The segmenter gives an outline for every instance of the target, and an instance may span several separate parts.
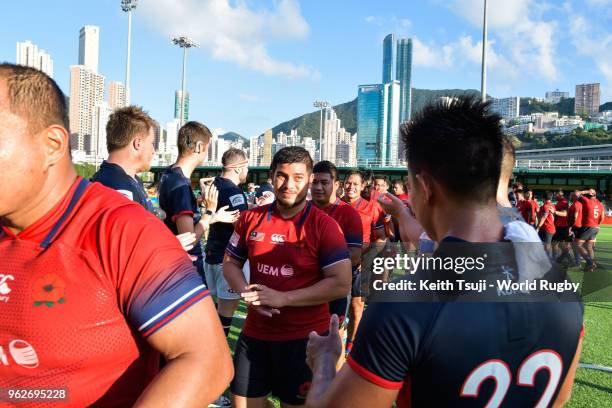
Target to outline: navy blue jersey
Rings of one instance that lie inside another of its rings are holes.
[[[185,177],[180,167],[171,167],[165,170],[161,177],[158,190],[159,194],[159,201],[160,207],[166,212],[165,224],[175,235],[179,234],[176,224],[177,217],[181,215],[187,215],[192,216],[194,225],[200,221],[201,217],[201,213],[189,179]],[[200,258],[202,257],[202,248],[200,242],[197,242],[194,247],[189,253]]]
[[[578,302],[562,302],[553,296],[549,301],[535,301],[480,302],[474,301],[388,302],[372,302],[365,311],[348,362],[354,372],[371,382],[385,388],[399,390],[397,407],[497,407],[550,406],[559,392],[574,357],[582,328],[582,305]],[[497,260],[485,268],[487,275],[508,273],[506,262]],[[445,248],[443,241],[435,255]],[[508,259],[507,265],[514,265],[513,259]]]
[[[122,167],[116,164],[103,161],[99,169],[90,180],[93,182],[98,182],[108,187],[117,191],[131,200],[141,204],[147,211],[154,213],[152,203],[145,190],[142,181],[137,177],[132,177],[125,172]]]
[[[209,264],[218,264],[222,263],[226,248],[230,238],[234,230],[233,224],[220,222],[211,224],[207,241],[205,262]],[[242,190],[232,181],[228,179],[220,177],[216,177],[213,182],[218,190],[218,201],[217,210],[222,207],[229,206],[228,210],[236,210],[243,211],[248,209],[246,196]]]

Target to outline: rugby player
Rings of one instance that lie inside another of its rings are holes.
[[[394,195],[402,201],[407,204],[408,204],[409,199],[409,195],[406,193],[406,189],[404,184],[402,180],[395,180],[393,183],[393,187]]]
[[[580,190],[575,190],[570,196],[570,198],[572,203],[568,210],[568,225],[570,229],[571,236],[573,237],[572,244],[572,249],[574,253],[574,266],[580,267],[582,257],[578,243],[577,235],[582,226],[582,204],[579,199],[580,195]]]
[[[205,278],[202,247],[200,240],[212,223],[219,222],[236,222],[238,215],[238,210],[227,211],[227,205],[217,211],[216,199],[205,201],[204,214],[200,211],[190,180],[192,172],[207,159],[207,151],[212,135],[208,128],[199,122],[191,121],[180,127],[177,140],[178,156],[176,163],[166,169],[162,175],[158,189],[160,207],[166,212],[165,225],[176,235],[190,232],[195,234],[196,243],[189,253],[194,259],[194,263],[203,279]],[[202,191],[210,195],[217,189]],[[218,197],[218,192],[214,193]]]
[[[554,219],[555,219],[554,214],[555,208],[552,202],[552,192],[548,191],[544,194],[543,203],[538,212],[538,225],[536,229],[545,247],[548,254],[552,259],[552,248],[551,244],[553,236],[556,231]]]
[[[129,199],[142,205],[146,210],[155,214],[158,218],[165,219],[165,213],[160,209],[154,207],[137,173],[148,171],[155,153],[154,140],[154,130],[157,124],[143,109],[135,105],[115,110],[110,116],[106,126],[106,141],[109,158],[101,163],[100,169],[91,178],[91,182],[98,182],[117,191]],[[194,233],[188,232],[177,236],[183,247],[187,251],[193,248],[196,238]]]
[[[230,237],[234,231],[233,224],[220,222],[211,225],[206,246],[206,252],[204,268],[207,285],[212,295],[217,297],[219,317],[226,335],[229,333],[232,322],[233,315],[238,305],[240,298],[239,292],[232,291],[224,277],[222,268],[224,253]],[[222,156],[222,164],[223,168],[221,176],[214,178],[213,185],[218,189],[218,203],[215,212],[226,205],[231,210],[244,211],[248,209],[247,197],[238,185],[246,182],[248,171],[248,160],[244,151],[234,148],[230,148]]]
[[[596,189],[592,188],[580,192],[579,200],[582,205],[582,212],[581,227],[577,229],[576,242],[582,256],[586,262],[585,271],[593,271],[596,267],[594,260],[594,244],[601,225],[605,217],[604,208],[602,204],[596,197]]]
[[[342,231],[349,250],[353,273],[357,273],[356,268],[360,265],[363,240],[363,234],[361,220],[359,213],[349,205],[337,197],[336,193],[340,183],[338,180],[337,169],[335,165],[328,161],[322,161],[315,164],[313,171],[313,181],[311,187],[312,200],[316,207],[320,209],[330,216],[338,223]],[[350,291],[341,298],[330,302],[329,306],[330,314],[335,314],[339,317],[341,329],[341,334],[343,337],[345,319]],[[340,358],[339,365],[344,361]]]
[[[56,389],[66,405],[115,407],[136,406],[205,406],[224,390],[232,376],[230,352],[207,290],[185,252],[171,233],[140,205],[98,183],[90,183],[77,175],[71,160],[65,96],[52,79],[36,69],[0,63],[0,168],[4,169],[0,193],[0,247],[1,271],[10,290],[2,306],[3,318],[0,322],[0,343],[2,358],[0,382],[5,389]],[[159,352],[167,359],[167,365],[158,372]]]
[[[347,362],[337,375],[333,366],[340,351],[340,339],[337,334],[338,320],[334,315],[330,322],[330,335],[323,336],[312,332],[308,348],[308,361],[313,370],[313,379],[307,401],[308,407],[390,407],[395,400],[399,408],[407,407],[562,406],[569,398],[581,347],[582,310],[579,302],[559,302],[556,297],[550,302],[372,302],[366,310],[352,351]],[[418,117],[401,128],[408,156],[411,202],[417,219],[431,237],[442,244],[453,242],[488,243],[503,241],[504,231],[496,206],[496,195],[502,155],[502,134],[499,115],[489,113],[489,105],[468,97],[459,99],[448,105],[440,104],[427,106]],[[484,270],[501,275],[502,265],[493,263]]]
[[[552,240],[552,244],[553,258],[558,261],[573,262],[569,253],[569,237],[568,214],[569,204],[567,199],[565,198],[563,190],[558,190],[556,197],[556,203],[553,210],[555,229],[556,231]]]
[[[370,243],[373,242],[378,244],[385,243],[384,218],[384,213],[377,202],[362,198],[363,191],[367,186],[362,174],[358,171],[350,171],[347,175],[344,183],[345,193],[345,201],[353,207],[359,213],[362,224],[364,250],[362,256],[368,252],[378,250],[374,247],[370,249]],[[361,275],[358,269],[354,269],[352,280],[351,297],[349,308],[349,319],[347,327],[347,331],[346,352],[350,353],[353,340],[363,313],[364,305],[361,292]]]
[[[270,167],[276,200],[271,204],[243,212],[228,243],[223,266],[224,275],[231,287],[242,296],[248,304],[247,319],[236,345],[234,359],[236,375],[231,386],[236,408],[255,407],[266,407],[268,394],[278,397],[284,407],[303,405],[312,374],[305,361],[308,334],[313,331],[323,334],[327,329],[330,317],[328,303],[346,295],[350,288],[350,263],[348,249],[340,228],[334,220],[306,199],[309,185],[312,181],[313,163],[308,151],[300,147],[285,147],[275,154]],[[247,258],[250,265],[250,284],[245,279],[242,268]]]

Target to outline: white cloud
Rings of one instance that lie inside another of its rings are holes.
[[[549,80],[557,80],[560,74],[556,64],[556,44],[554,40],[556,38],[558,25],[556,21],[544,21],[541,15],[551,7],[543,2],[536,3],[532,0],[489,0],[487,8],[489,34],[492,38],[495,34],[500,43],[501,49],[505,50],[507,63],[513,65],[513,69],[535,74],[542,78]],[[483,23],[483,0],[456,0],[449,5],[454,12],[468,21],[475,27],[480,28]]]
[[[610,6],[612,6],[612,0],[586,0],[589,5],[593,7]]]
[[[242,93],[239,94],[239,99],[243,101],[250,102],[257,102],[261,99],[259,97],[255,95],[251,95]]]
[[[412,37],[413,43],[413,65],[431,68],[447,69],[453,65],[453,47],[449,45],[445,45],[440,47],[433,44],[425,44],[416,37]]]
[[[216,59],[231,62],[268,75],[279,75],[292,78],[306,77],[317,80],[321,74],[311,67],[275,59],[269,54],[266,45],[271,41],[300,40],[306,38],[309,32],[309,26],[301,14],[297,0],[279,0],[273,10],[255,10],[249,9],[246,1],[214,0],[203,1],[195,0],[148,0],[140,5],[138,12],[144,14],[157,28],[161,32],[169,37],[180,35],[189,35]]]

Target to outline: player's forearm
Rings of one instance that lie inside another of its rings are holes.
[[[397,219],[398,220],[399,232],[401,238],[403,242],[418,242],[419,239],[424,230],[415,218],[411,216],[408,210],[404,210]]]
[[[243,292],[248,284],[245,278],[241,268],[236,264],[230,260],[228,260],[226,254],[226,258],[223,263],[223,273],[226,280],[229,285],[232,289],[238,293]]]
[[[336,370],[335,363],[332,358],[323,358],[318,364],[314,371],[310,388],[308,394],[306,404],[306,408],[319,408],[328,406],[327,401],[326,394],[336,375]]]
[[[206,406],[220,395],[227,387],[233,375],[233,368],[230,358],[221,358],[217,355],[209,355],[205,353],[192,352],[183,354],[169,361],[145,390],[135,405],[139,408],[148,407],[201,407]]]
[[[309,306],[322,304],[347,296],[350,290],[351,274],[350,269],[347,262],[348,271],[342,276],[337,276],[327,277],[309,287],[286,292],[287,306]]]
[[[362,251],[362,247],[349,247],[350,258],[352,266],[356,266],[360,264],[361,260]]]

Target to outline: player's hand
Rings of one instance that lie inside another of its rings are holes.
[[[267,191],[263,193],[261,197],[257,198],[256,199],[256,204],[257,206],[261,206],[269,204],[273,202],[275,197],[273,192]]]
[[[218,222],[225,223],[233,223],[238,220],[239,216],[239,210],[228,210],[229,206],[225,206],[220,208],[217,212],[214,213],[211,219],[210,224]]]
[[[211,184],[202,190],[203,203],[204,203],[207,209],[214,212],[216,210],[218,202],[218,190],[214,184]]]
[[[251,305],[252,309],[256,311],[258,313],[264,316],[269,317],[280,314],[280,310],[273,308],[265,306],[255,306]]]
[[[379,195],[378,201],[385,213],[395,218],[399,218],[402,213],[406,211],[406,207],[405,203],[395,196],[391,194],[387,193]]]
[[[274,308],[281,308],[287,306],[288,300],[285,292],[277,291],[261,284],[251,284],[246,287],[246,291],[241,293],[241,297],[249,304],[256,306],[266,306]]]
[[[331,316],[329,330],[329,334],[326,336],[319,335],[314,331],[310,333],[306,353],[306,360],[308,365],[311,369],[314,372],[320,363],[335,365],[339,358],[342,352],[342,341],[339,334],[339,321],[338,316],[334,314]]]
[[[208,189],[208,187],[212,185],[215,177],[208,177],[204,178],[201,178],[199,181],[200,187],[202,192],[207,189]]]
[[[186,232],[184,233],[176,236],[184,250],[187,251],[191,250],[196,242],[196,237],[195,233],[191,232]]]

